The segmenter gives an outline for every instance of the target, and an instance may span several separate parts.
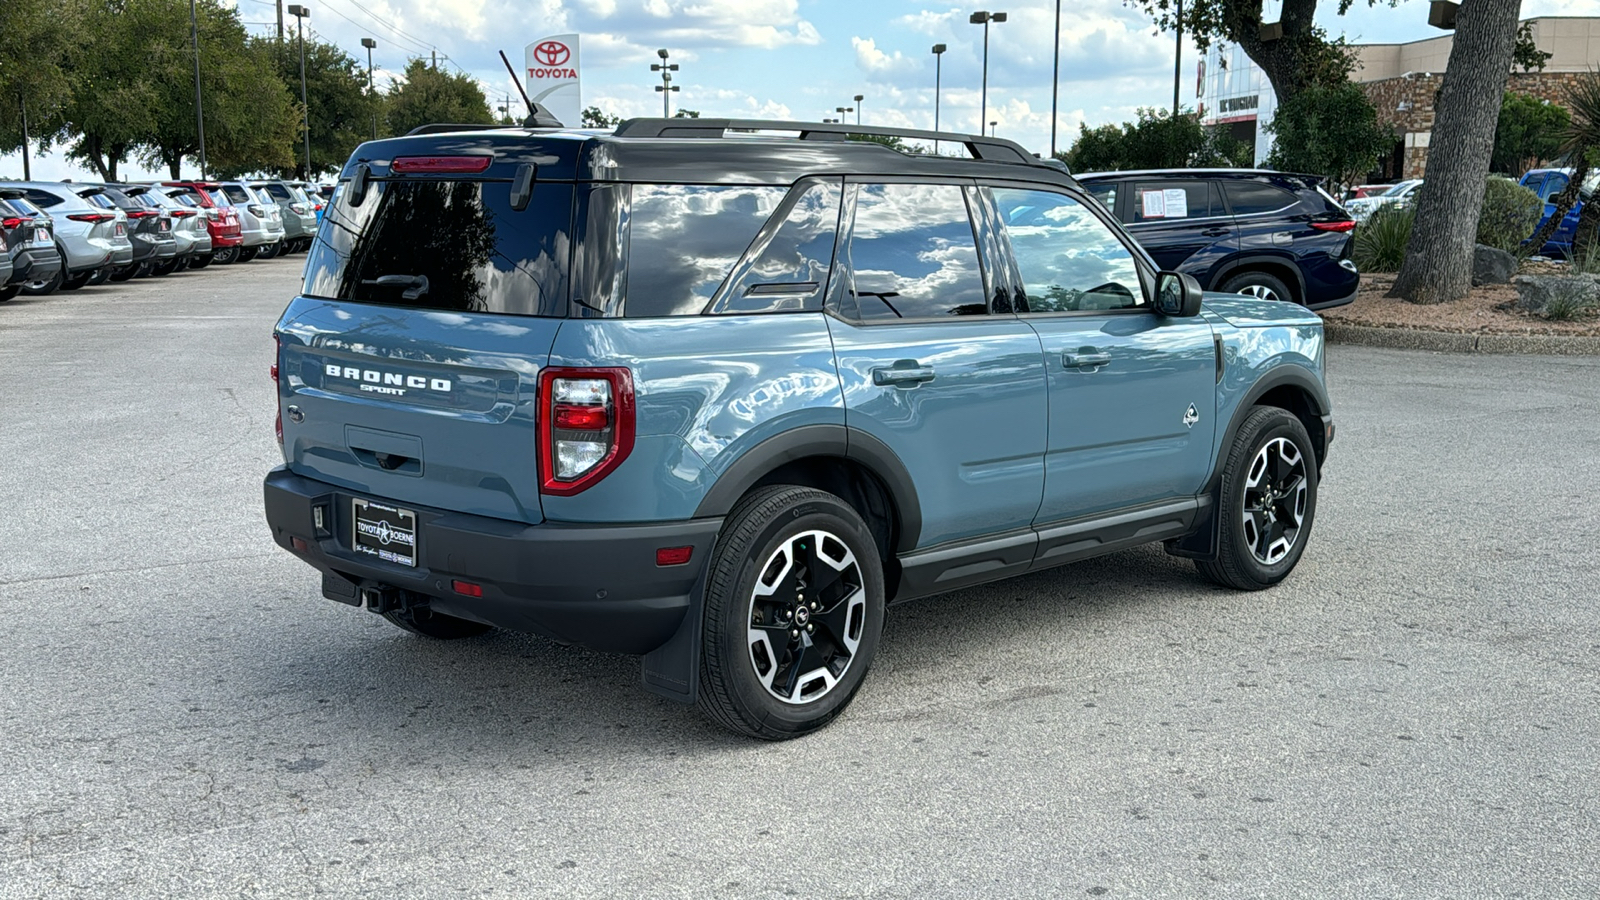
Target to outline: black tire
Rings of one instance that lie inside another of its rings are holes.
[[[103,284],[110,280],[111,276],[116,270],[109,266],[105,266],[93,272],[85,283],[90,286],[95,286]]]
[[[816,730],[831,722],[850,702],[867,674],[882,632],[885,603],[882,565],[873,536],[854,509],[833,494],[804,487],[772,486],[751,492],[727,516],[710,561],[704,603],[699,706],[712,721],[736,733],[766,740],[788,740]],[[810,563],[803,568],[792,564],[802,552]],[[804,595],[808,588],[818,591],[808,601]]]
[[[19,283],[7,286],[0,287],[0,302],[5,302],[11,300],[20,293],[22,287]]]
[[[205,268],[211,264],[213,260],[213,254],[208,253],[191,256],[187,261],[187,268],[196,270]]]
[[[258,257],[262,259],[273,259],[280,255],[283,246],[281,242],[265,245],[259,248]]]
[[[238,249],[236,262],[249,262],[255,259],[259,253],[259,247],[251,247],[245,248],[243,247]]]
[[[112,270],[107,278],[111,281],[119,283],[129,281],[137,274],[140,267],[139,264],[132,264]]]
[[[79,274],[63,277],[56,289],[63,291],[71,291],[80,289],[92,283],[94,277],[100,270],[93,270]]]
[[[212,262],[218,265],[229,265],[236,261],[239,254],[239,248],[235,247],[230,247],[213,251],[212,258]]]
[[[404,630],[421,636],[443,640],[463,639],[481,635],[492,629],[489,625],[435,612],[430,608],[423,607],[383,613],[384,618]]]
[[[30,296],[43,296],[51,294],[60,289],[64,281],[64,272],[59,266],[49,278],[27,282],[22,285],[23,292]]]
[[[1241,590],[1262,590],[1283,581],[1297,565],[1309,540],[1315,517],[1318,483],[1316,453],[1302,422],[1293,414],[1277,407],[1260,407],[1251,412],[1240,427],[1224,463],[1218,507],[1218,558],[1195,561],[1202,575],[1221,585]],[[1283,446],[1291,446],[1298,461],[1298,469],[1288,462]],[[1280,539],[1288,542],[1286,547],[1278,547]],[[1255,471],[1259,461],[1265,468]]]
[[[1218,290],[1223,293],[1238,293],[1254,296],[1260,299],[1275,299],[1287,302],[1295,302],[1294,295],[1286,284],[1278,277],[1262,271],[1250,271],[1235,275],[1227,279]]]
[[[155,277],[164,277],[178,270],[183,262],[183,258],[174,258],[158,263],[151,267],[149,274]]]

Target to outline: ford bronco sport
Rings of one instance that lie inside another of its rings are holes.
[[[1251,591],[1281,582],[1304,553],[1316,511],[1318,475],[1333,433],[1319,317],[1293,304],[1202,292],[1192,278],[1157,267],[1069,174],[1005,139],[800,122],[634,119],[606,132],[539,126],[488,129],[438,125],[361,146],[345,166],[306,266],[304,285],[276,326],[279,424],[285,462],[265,477],[265,511],[276,543],[321,571],[322,593],[430,638],[462,638],[499,626],[641,657],[645,688],[701,707],[722,726],[763,739],[787,739],[826,725],[851,701],[873,661],[888,605],[1157,541],[1220,584]],[[963,148],[970,158],[922,155],[846,137],[865,131]]]

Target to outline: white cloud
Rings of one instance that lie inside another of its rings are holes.
[[[855,51],[857,67],[870,75],[883,76],[892,76],[914,72],[921,68],[920,61],[904,56],[898,49],[891,54],[887,54],[877,48],[875,40],[870,38],[851,37],[851,43]]]

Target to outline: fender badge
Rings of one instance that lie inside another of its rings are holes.
[[[1199,420],[1199,415],[1196,406],[1191,403],[1188,407],[1183,417],[1183,422],[1186,427],[1192,428]]]

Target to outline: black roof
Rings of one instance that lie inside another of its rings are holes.
[[[1308,179],[1317,184],[1325,180],[1323,176],[1311,174],[1284,172],[1274,170],[1247,168],[1222,168],[1178,168],[1110,171],[1076,174],[1076,178],[1081,181],[1090,181],[1134,177],[1152,178],[1157,177],[1191,178],[1198,177],[1220,177],[1245,178],[1265,176],[1270,177]]]

